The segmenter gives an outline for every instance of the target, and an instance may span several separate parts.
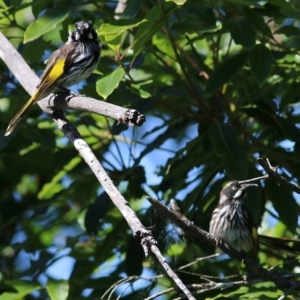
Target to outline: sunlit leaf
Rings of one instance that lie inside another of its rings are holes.
[[[107,74],[97,81],[96,89],[97,89],[98,94],[104,98],[105,99],[117,88],[125,73],[125,70],[122,68],[118,68],[113,71]]]
[[[140,84],[132,84],[131,86],[131,90],[142,98],[150,98],[153,94],[152,92],[152,94],[148,91],[147,90],[147,86],[151,84],[153,81],[151,80],[149,80]]]
[[[186,3],[187,0],[166,0],[166,2],[173,2],[178,5],[182,5]]]
[[[67,281],[63,280],[57,281],[50,279],[48,279],[46,287],[48,294],[49,295],[51,300],[64,300],[68,298],[69,290],[69,285]]]
[[[64,187],[61,181],[64,176],[81,162],[83,160],[79,157],[74,157],[76,158],[71,159],[69,163],[65,166],[64,165],[64,169],[59,172],[52,178],[51,182],[45,184],[41,190],[38,194],[38,199],[44,200],[49,199],[54,195],[64,189]]]
[[[69,9],[53,8],[55,9],[48,10],[45,14],[29,25],[24,34],[24,43],[26,43],[32,41],[36,39],[55,28],[56,26],[67,18],[69,14]]]
[[[132,19],[122,19],[120,20],[116,20],[109,23],[104,23],[100,28],[97,33],[98,33],[100,37],[101,35],[105,41],[105,44],[111,48],[115,53],[118,53],[120,48],[123,35],[123,33],[127,30],[135,27],[139,25],[143,22],[145,21],[141,21]]]
[[[0,300],[18,300],[23,299],[23,297],[29,294],[34,291],[36,291],[42,288],[41,286],[32,282],[23,280],[9,280],[5,281],[6,284],[11,286],[12,287],[17,291],[15,292],[5,292],[0,295]]]
[[[146,43],[149,42],[152,37],[165,23],[164,18],[171,14],[171,13],[175,7],[174,8],[169,4],[165,5],[164,9],[165,11],[165,15],[162,15],[161,9],[159,6],[155,6],[149,11],[145,17],[144,22],[139,26],[135,36],[135,40],[133,50],[134,48],[134,55],[136,56],[143,50]]]

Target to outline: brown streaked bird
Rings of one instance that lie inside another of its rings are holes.
[[[87,78],[97,66],[100,59],[101,49],[98,38],[91,21],[80,21],[75,24],[74,32],[70,32],[67,42],[54,52],[49,59],[45,69],[40,78],[41,81],[34,94],[19,111],[10,122],[4,136],[11,134],[33,104],[52,93],[57,88],[64,88],[73,85]]]
[[[240,181],[231,181],[223,188],[220,194],[219,203],[215,210],[213,212],[209,228],[209,233],[216,238],[221,238],[233,248],[242,253],[252,252],[255,260],[258,260],[259,243],[281,251],[288,255],[298,255],[287,243],[291,241],[298,242],[300,240],[283,239],[265,236],[266,235],[258,235],[256,227],[250,212],[242,203],[246,194],[246,190],[250,187],[257,186],[256,184]]]

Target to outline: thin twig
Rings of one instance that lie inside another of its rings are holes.
[[[151,248],[152,253],[156,256],[160,263],[163,267],[170,278],[174,279],[173,280],[180,289],[182,290],[189,300],[196,300],[192,295],[191,293],[186,287],[166,261],[166,260],[157,247],[158,246],[152,245]]]
[[[266,172],[268,176],[278,182],[278,184],[288,187],[288,188],[297,193],[300,194],[300,187],[290,182],[285,178],[277,173],[278,166],[274,167],[270,164],[270,162],[268,158],[264,159],[262,158],[258,158],[257,161],[263,168]]]

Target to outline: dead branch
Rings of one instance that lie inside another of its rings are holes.
[[[258,158],[257,161],[263,168],[266,172],[268,177],[278,182],[279,185],[282,185],[287,187],[293,191],[299,194],[300,194],[300,187],[290,182],[285,178],[277,173],[278,166],[274,167],[271,165],[268,158],[264,159],[265,158]]]

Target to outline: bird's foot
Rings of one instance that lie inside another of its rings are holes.
[[[242,258],[241,260],[241,264],[242,262],[244,265],[244,260],[245,260],[247,256],[245,251],[241,251],[240,253]]]
[[[69,101],[71,98],[76,97],[86,97],[86,95],[84,94],[77,93],[64,87],[60,87],[60,88],[62,91],[61,93],[65,94],[66,93],[70,94],[64,99],[67,101]]]
[[[221,237],[217,236],[219,237],[215,237],[216,245],[217,248],[220,244],[222,244],[223,241]]]

